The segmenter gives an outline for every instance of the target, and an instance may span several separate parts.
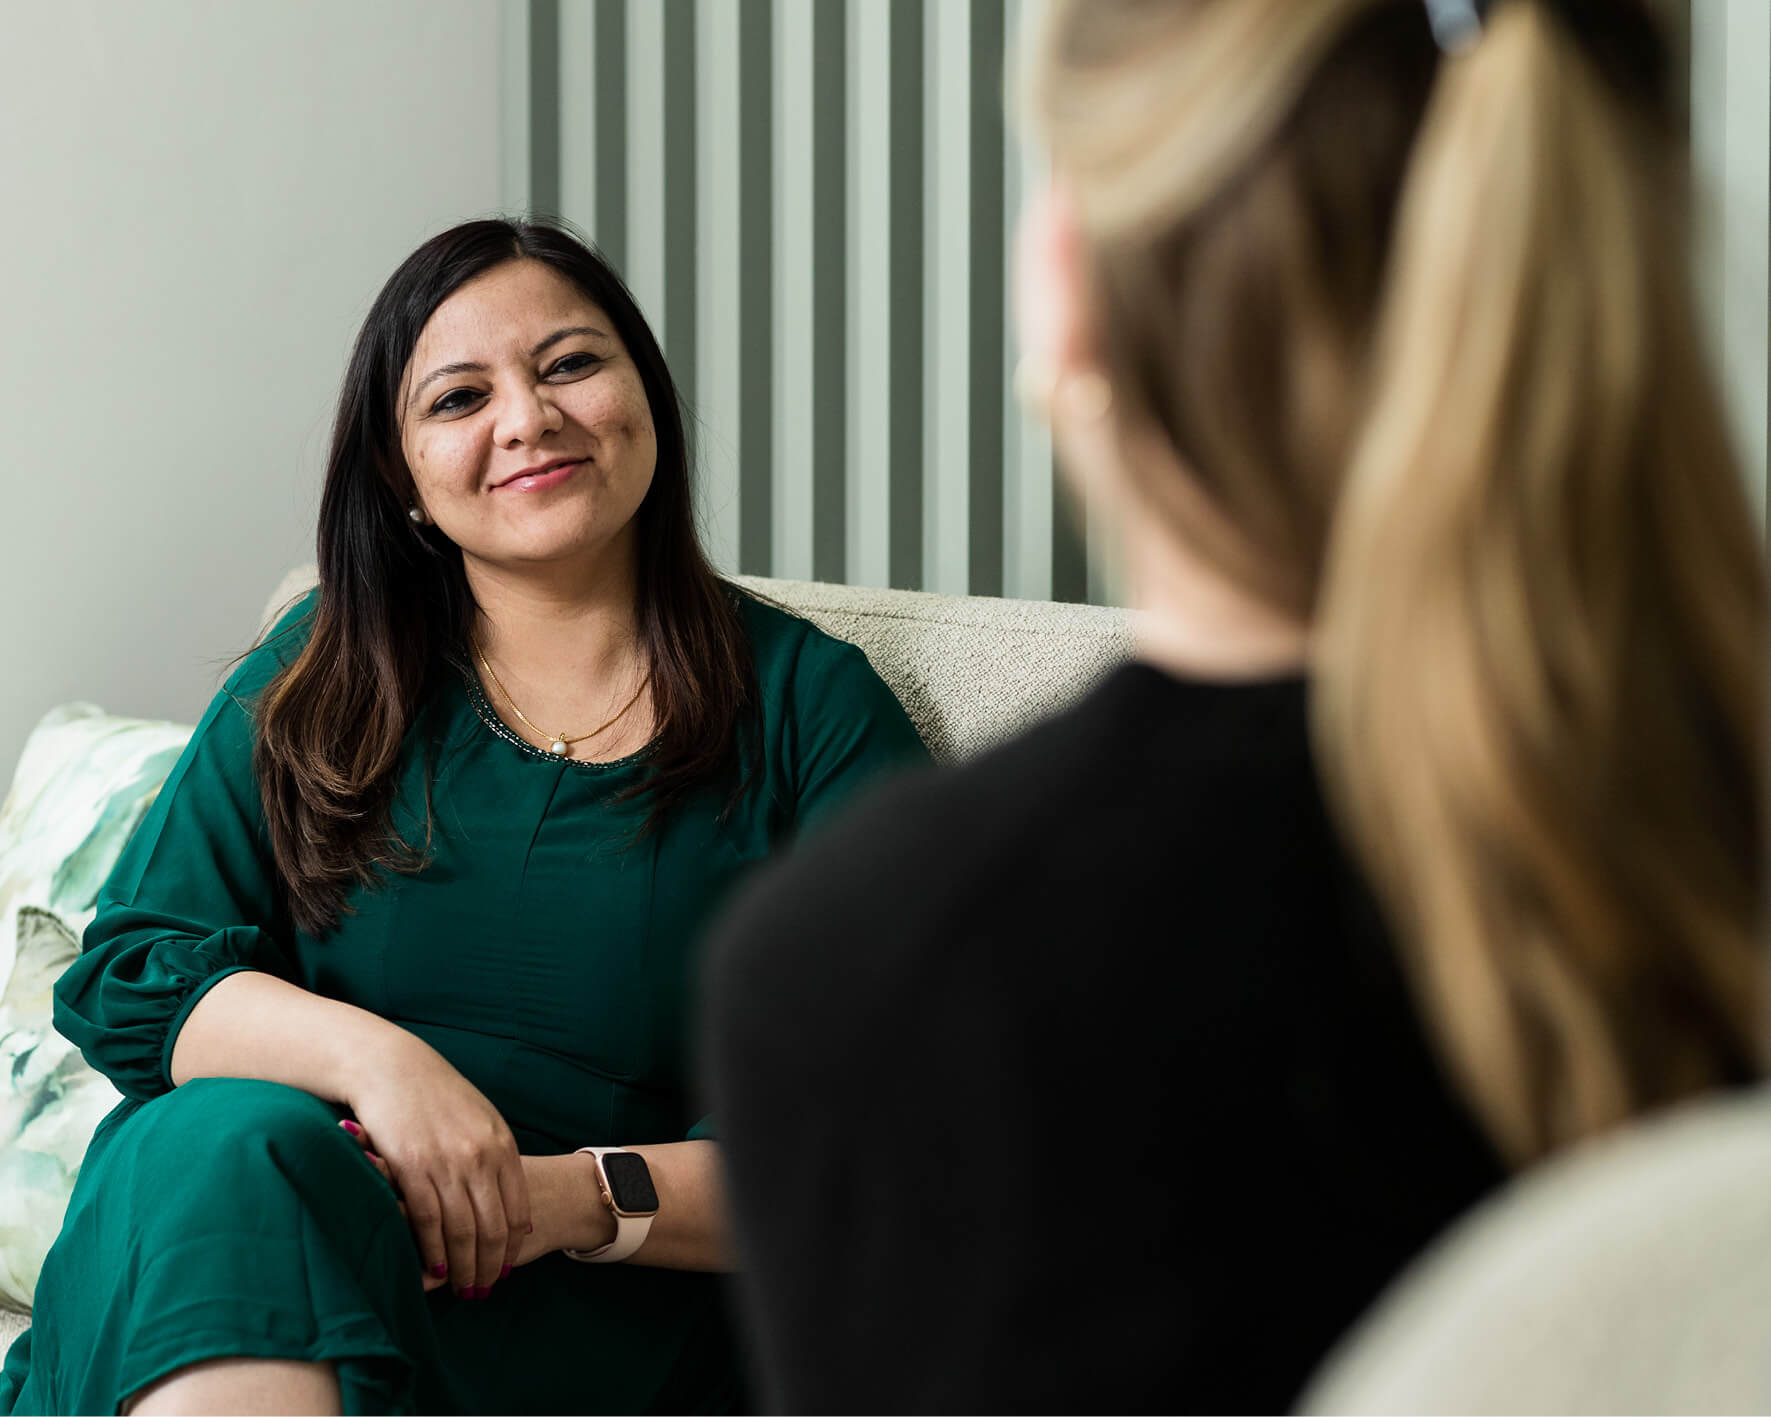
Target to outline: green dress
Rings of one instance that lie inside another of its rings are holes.
[[[633,845],[646,803],[611,804],[610,797],[648,772],[644,754],[601,766],[557,759],[525,745],[498,721],[476,683],[457,675],[427,701],[409,738],[394,819],[420,841],[426,759],[435,824],[426,869],[355,894],[338,928],[319,939],[292,929],[279,903],[254,776],[247,703],[303,640],[312,596],[243,664],[211,706],[108,882],[82,953],[56,988],[56,1024],[126,1096],[97,1130],[37,1291],[33,1326],[10,1349],[0,1380],[0,1412],[107,1412],[152,1380],[202,1358],[243,1355],[336,1362],[346,1411],[727,1411],[742,1400],[718,1277],[624,1265],[582,1265],[555,1253],[514,1271],[479,1302],[421,1290],[418,1252],[391,1190],[337,1125],[341,1110],[297,1089],[253,1080],[199,1079],[173,1090],[167,1069],[180,1024],[210,985],[238,969],[259,969],[376,1012],[431,1043],[502,1111],[523,1153],[559,1153],[587,1145],[662,1143],[710,1133],[695,1112],[689,1046],[698,951],[712,912],[746,871],[888,769],[926,756],[905,714],[859,650],[786,613],[742,595],[759,681],[760,721],[746,739],[747,788],[723,821],[729,787],[680,806],[660,830]]]

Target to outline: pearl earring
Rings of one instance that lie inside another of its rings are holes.
[[[414,524],[423,525],[426,519],[423,511],[415,505],[410,507],[407,514],[409,518]]]
[[[1085,370],[1062,380],[1054,391],[1053,403],[1081,422],[1092,423],[1102,421],[1113,407],[1113,390],[1106,378],[1095,370]]]

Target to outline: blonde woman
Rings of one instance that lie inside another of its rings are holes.
[[[711,1053],[751,1319],[769,1400],[791,1410],[1282,1410],[1336,1336],[1410,1256],[1508,1172],[1643,1112],[1760,1074],[1764,1036],[1766,592],[1762,553],[1694,327],[1683,216],[1685,181],[1660,40],[1638,0],[1053,0],[1030,69],[1028,116],[1052,156],[1053,183],[1024,220],[1022,310],[1030,392],[1047,406],[1069,473],[1116,516],[1143,637],[1138,658],[1074,710],[977,763],[900,785],[746,896],[715,951]]]

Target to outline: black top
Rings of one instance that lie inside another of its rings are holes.
[[[902,779],[754,883],[720,930],[709,982],[709,1079],[725,1142],[744,1277],[740,1291],[767,1403],[791,1411],[1279,1411],[1383,1284],[1445,1224],[1503,1178],[1502,1166],[1431,1053],[1375,907],[1338,844],[1313,769],[1302,678],[1233,685],[1178,681],[1146,665],[1128,665],[1074,709],[970,764]]]

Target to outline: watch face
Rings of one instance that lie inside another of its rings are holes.
[[[644,1214],[657,1212],[658,1198],[645,1160],[636,1154],[617,1152],[602,1156],[602,1169],[609,1188],[614,1210],[629,1214]]]

